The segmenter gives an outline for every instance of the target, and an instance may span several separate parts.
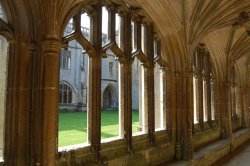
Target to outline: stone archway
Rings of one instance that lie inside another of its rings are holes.
[[[112,104],[112,94],[109,89],[108,87],[104,90],[103,97],[103,108],[111,108]]]

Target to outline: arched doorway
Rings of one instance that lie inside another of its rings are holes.
[[[110,90],[107,88],[109,87],[107,87],[104,92],[103,95],[103,108],[111,108],[112,100],[112,96]]]

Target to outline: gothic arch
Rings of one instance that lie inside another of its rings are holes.
[[[103,101],[102,104],[103,108],[110,108],[114,107],[114,103],[113,102],[115,99],[117,95],[117,88],[113,85],[109,83],[104,89],[102,93],[102,97]]]

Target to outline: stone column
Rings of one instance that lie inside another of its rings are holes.
[[[219,96],[220,92],[219,94],[220,87],[218,83],[216,82],[215,81],[213,85],[214,89],[214,114],[215,118],[219,125],[220,127],[220,125],[221,120],[220,115],[221,117],[219,104],[220,94]]]
[[[245,118],[246,116],[244,115],[247,115],[245,110],[244,107],[244,91],[242,87],[238,87],[237,92],[239,96],[238,100],[238,104],[237,105],[239,104],[238,108],[239,110],[240,116],[239,114],[241,124],[240,124],[242,128],[246,127],[246,122]]]
[[[33,146],[34,164],[39,165],[45,165],[43,166],[52,165],[50,166],[56,165],[57,153],[58,121],[58,107],[59,69],[59,56],[60,44],[58,40],[53,38],[47,38],[42,42],[41,53],[41,57],[37,57],[37,62],[40,61],[39,69],[36,70],[36,78],[35,83],[39,83],[35,87],[34,95],[35,99],[34,103],[38,105],[34,105],[34,109],[32,124],[34,133],[32,133],[33,141]]]
[[[184,117],[183,126],[182,128],[184,129],[183,134],[184,132],[184,157],[182,157],[186,160],[192,160],[193,154],[192,140],[192,136],[193,130],[192,132],[193,124],[193,119],[192,121],[193,115],[193,93],[193,73],[191,72],[186,72],[184,75],[184,83],[185,87],[184,89],[186,94],[183,96],[186,104],[185,103],[185,107],[183,110]]]
[[[169,111],[168,115],[169,117],[167,123],[168,121],[169,136],[169,140],[176,144],[177,129],[176,124],[177,126],[177,114],[176,97],[176,77],[175,73],[171,72],[168,72],[167,83],[168,81],[168,92],[169,100],[168,100],[170,104],[169,107]]]
[[[232,110],[231,102],[232,102],[231,90],[232,86],[230,83],[225,83],[223,84],[224,96],[225,96],[224,99],[225,105],[224,109],[225,115],[225,122],[224,120],[225,125],[225,129],[226,137],[230,139],[232,139],[232,120],[231,116]]]
[[[33,109],[30,102],[32,102],[33,96],[34,95],[30,93],[35,89],[33,89],[34,85],[33,79],[34,77],[34,55],[35,49],[36,49],[34,44],[22,44],[22,56],[20,59],[20,64],[18,65],[22,66],[20,70],[20,80],[19,99],[19,111],[18,131],[15,137],[18,139],[18,150],[16,151],[18,158],[19,161],[16,162],[20,164],[21,165],[29,165],[33,164],[31,158],[32,154],[32,150],[30,150],[34,147],[32,143],[31,132],[30,128],[32,128],[31,123],[33,123],[32,120]],[[28,80],[32,80],[33,81],[26,81]]]
[[[226,121],[226,116],[225,112],[226,108],[225,103],[226,103],[225,99],[226,101],[226,96],[224,83],[219,83],[219,88],[218,86],[219,92],[219,98],[218,105],[219,103],[218,107],[219,105],[220,118],[221,130],[222,138],[226,138],[226,127],[227,129],[226,124],[227,124]]]
[[[243,105],[243,109],[245,116],[244,121],[245,119],[245,126],[249,128],[250,126],[250,97],[249,92],[250,94],[250,88],[246,87],[242,87],[242,96],[243,102],[242,100]]]
[[[32,79],[33,70],[32,65],[32,61],[35,48],[33,44],[11,41],[7,42],[1,43],[2,54],[1,55],[1,88],[3,93],[1,95],[1,105],[0,118],[3,123],[3,125],[0,121],[0,130],[5,130],[0,132],[0,144],[5,143],[2,145],[0,145],[0,150],[4,149],[4,155],[5,165],[16,165],[16,163],[21,166],[30,165],[31,157],[31,152],[30,148],[31,146],[30,119],[31,109],[30,105],[31,93],[31,81],[26,81]]]
[[[176,112],[176,148],[175,146],[176,159],[182,159],[182,138],[181,140],[182,134],[182,119],[183,114],[182,113],[183,97],[183,93],[182,78],[181,74],[177,72],[176,75],[176,94]]]

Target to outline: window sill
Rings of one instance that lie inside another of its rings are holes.
[[[91,146],[90,145],[86,143],[84,144],[70,145],[71,146],[58,147],[58,152],[65,152],[74,150],[87,148]]]
[[[202,125],[199,123],[194,124],[194,131],[192,132],[197,133],[207,130],[216,128],[215,129],[219,126],[218,125],[216,120],[212,120],[212,121],[209,125],[209,121],[208,123],[207,121],[202,124],[204,125]]]
[[[147,135],[147,133],[141,132],[135,132],[137,133],[133,133],[132,136],[133,137],[142,136],[143,135]]]
[[[122,140],[122,138],[118,136],[116,137],[106,138],[101,140],[101,144],[103,144],[116,141]]]
[[[154,130],[156,131],[154,132],[162,132],[166,131],[166,128],[159,128]]]

